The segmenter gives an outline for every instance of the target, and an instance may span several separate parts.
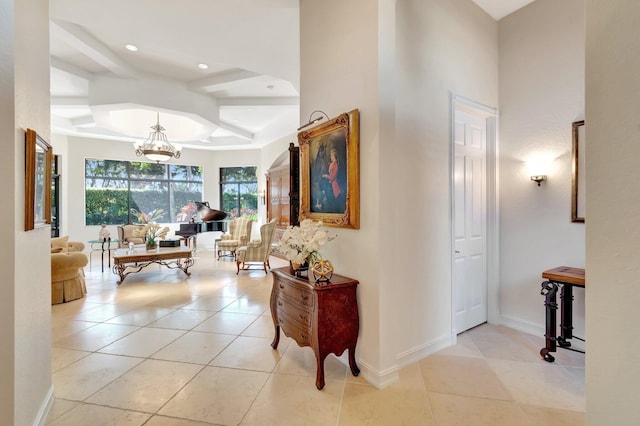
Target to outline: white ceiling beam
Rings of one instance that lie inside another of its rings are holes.
[[[91,80],[93,77],[93,73],[92,73],[74,65],[68,63],[56,57],[51,56],[50,61],[50,66],[59,70],[81,78],[87,80]]]
[[[299,106],[300,101],[299,97],[230,97],[224,98],[216,98],[217,104],[219,107],[228,106],[245,106],[249,107],[254,106]]]
[[[83,97],[79,96],[78,97],[70,96],[64,97],[66,96],[52,96],[50,99],[50,105],[56,107],[65,107],[70,108],[85,107],[89,107],[89,101],[87,97]]]
[[[221,121],[217,124],[223,129],[234,134],[240,138],[248,140],[253,140],[254,134],[238,127],[228,123]]]
[[[105,45],[78,25],[68,22],[53,20],[50,23],[50,27],[53,34],[86,56],[109,70],[119,77],[133,77],[137,76],[136,70],[130,66]]]
[[[213,147],[227,147],[231,149],[235,147],[246,145],[252,146],[252,141],[245,139],[232,136],[224,136],[222,137],[209,137],[203,142],[204,146]]]
[[[86,115],[88,116],[79,117],[71,119],[71,123],[73,127],[80,128],[91,128],[96,126],[95,120],[94,119],[92,115]]]
[[[260,78],[262,75],[243,69],[236,69],[219,73],[199,79],[190,81],[188,84],[188,88],[192,90],[202,90],[206,92],[214,92],[231,89],[245,83],[249,80]]]

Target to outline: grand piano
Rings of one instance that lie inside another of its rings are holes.
[[[196,222],[194,217],[190,223],[180,224],[180,228],[175,234],[193,242],[194,250],[196,247],[196,240],[197,234],[204,232],[210,232],[214,231],[225,232],[227,224],[224,220],[227,216],[226,212],[210,208],[209,202],[195,202],[200,220]]]

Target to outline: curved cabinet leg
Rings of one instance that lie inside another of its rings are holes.
[[[275,327],[275,335],[273,340],[271,344],[271,346],[273,349],[277,349],[279,343],[280,335],[280,328],[277,324]]]
[[[358,376],[360,372],[360,370],[357,365],[356,363],[355,356],[355,346],[350,348],[349,349],[349,363],[351,371],[353,375],[354,376]]]
[[[314,351],[316,356],[317,365],[316,382],[316,386],[318,390],[322,390],[325,385],[324,370],[324,360],[326,356]]]

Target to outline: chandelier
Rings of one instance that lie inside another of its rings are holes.
[[[162,127],[159,122],[159,113],[157,113],[157,124],[151,127],[152,131],[144,142],[135,144],[135,152],[137,156],[144,156],[148,159],[156,162],[167,161],[173,158],[179,158],[181,154],[181,147],[175,147],[170,143],[168,141],[164,132],[165,128]]]

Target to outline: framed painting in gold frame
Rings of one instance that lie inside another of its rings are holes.
[[[25,135],[25,232],[51,223],[51,191],[52,165],[53,153],[50,145],[32,129],[27,129]]]
[[[357,109],[342,114],[310,129],[297,133],[301,156],[300,170],[301,174],[301,200],[300,219],[322,220],[325,225],[339,227],[359,229],[359,111]]]

